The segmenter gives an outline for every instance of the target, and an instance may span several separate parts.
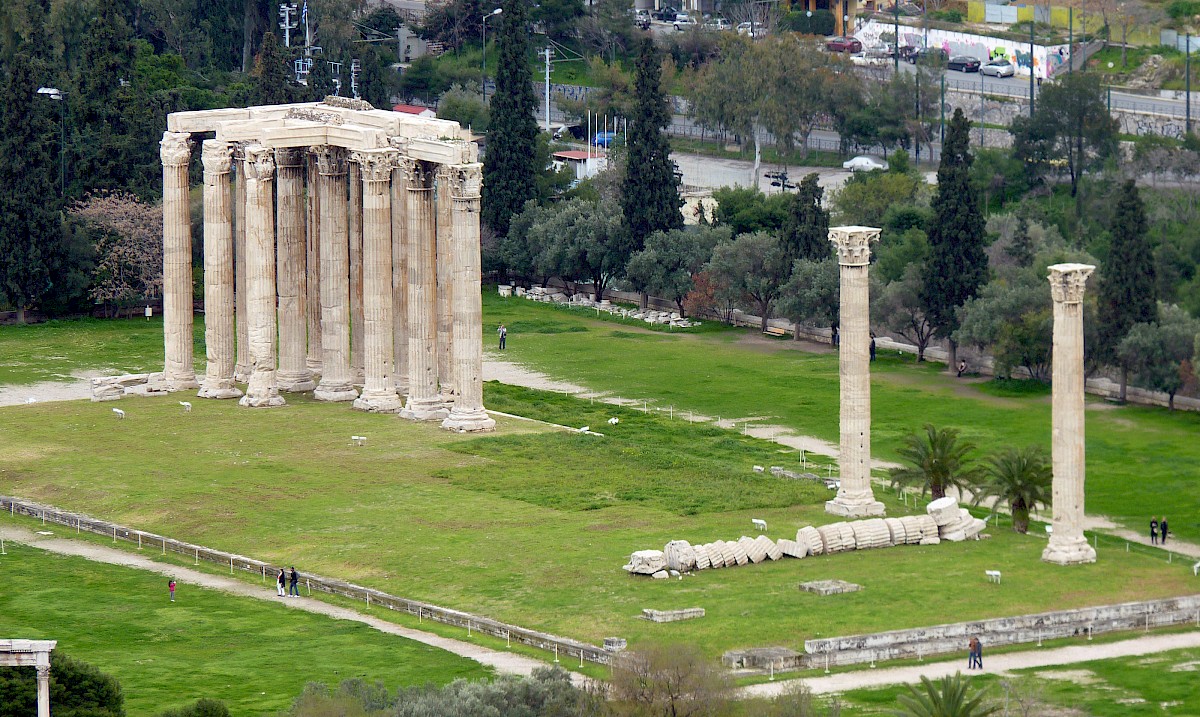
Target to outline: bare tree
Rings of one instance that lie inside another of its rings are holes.
[[[619,715],[644,715],[648,717],[714,717],[724,714],[730,701],[731,683],[726,672],[704,656],[693,645],[652,645],[638,652],[622,654],[614,663],[611,689],[614,711]]]
[[[103,303],[107,312],[109,307],[120,309],[157,295],[162,285],[162,258],[163,254],[161,209],[139,200],[129,193],[114,192],[91,195],[73,207],[72,212],[102,231],[95,245],[97,259],[90,296],[93,300]]]

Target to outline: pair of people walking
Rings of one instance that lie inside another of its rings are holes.
[[[290,567],[290,574],[281,568],[277,577],[277,584],[278,596],[283,597],[300,597],[298,586],[299,576],[294,566]],[[290,590],[287,588],[290,584]]]
[[[1152,544],[1160,544],[1165,545],[1167,541],[1168,531],[1168,523],[1167,519],[1164,515],[1160,521],[1157,517],[1152,517],[1150,523],[1150,538]]]
[[[982,660],[982,643],[978,637],[972,637],[969,643],[969,650],[968,669],[983,669]]]

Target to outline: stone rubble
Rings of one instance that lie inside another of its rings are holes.
[[[595,301],[586,293],[568,294],[565,288],[535,286],[526,291],[521,287],[516,287],[516,296],[545,303],[563,303],[574,307],[591,308],[617,316],[641,321],[655,325],[668,325],[679,328],[687,328],[701,325],[701,322],[684,318],[677,312],[662,311],[653,309],[634,309],[616,306],[607,300]],[[500,287],[501,295],[511,294],[511,287]]]

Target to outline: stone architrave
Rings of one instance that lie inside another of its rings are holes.
[[[482,301],[479,289],[481,278],[480,223],[479,219],[482,167],[479,163],[451,167],[448,178],[449,197],[452,201],[452,231],[450,263],[454,269],[451,279],[454,384],[458,394],[449,414],[442,424],[443,428],[461,431],[486,431],[495,429],[495,422],[483,408],[482,379]]]
[[[306,249],[306,315],[308,332],[306,366],[311,371],[318,374],[322,371],[321,317],[320,282],[320,207],[319,176],[315,152],[308,152],[306,162],[306,210],[307,214]]]
[[[235,286],[235,330],[236,334],[235,357],[235,380],[241,382],[248,381],[250,367],[247,308],[246,272],[246,178],[244,168],[245,153],[243,144],[234,144],[233,157],[233,171],[237,177],[234,190],[233,229]]]
[[[401,395],[407,395],[409,386],[408,375],[408,317],[407,313],[408,271],[408,240],[407,185],[408,165],[412,161],[405,156],[406,144],[394,139],[391,144],[400,152],[393,169],[391,185],[393,278],[392,283],[393,317],[393,376],[397,391]]]
[[[881,229],[855,226],[829,228],[829,240],[837,250],[840,269],[840,335],[839,358],[840,380],[840,487],[836,498],[826,502],[826,512],[843,517],[867,517],[884,515],[884,505],[874,498],[871,484],[869,347],[870,343],[868,273],[871,242],[878,241]]]
[[[362,288],[364,321],[363,338],[364,370],[364,388],[360,397],[354,401],[354,408],[375,412],[398,412],[403,406],[391,375],[393,346],[392,259],[392,218],[390,182],[397,152],[388,149],[358,151],[352,155],[355,165],[360,168],[363,224]]]
[[[454,232],[453,203],[450,186],[452,169],[446,165],[440,165],[436,173],[436,231],[437,319],[437,357],[439,392],[446,403],[454,401],[456,392],[453,356],[453,314],[452,283],[458,267],[451,264],[452,248]]]
[[[315,390],[312,372],[307,368],[305,275],[306,268],[305,204],[303,195],[305,152],[295,148],[277,148],[275,152],[276,174],[278,324],[279,342],[279,364],[277,381],[280,391],[303,392]]]
[[[232,165],[230,144],[210,138],[202,143],[202,161],[204,168],[204,222],[203,226],[205,338],[207,360],[205,377],[198,395],[205,398],[228,399],[243,396],[234,381],[235,344],[232,211],[231,175]]]
[[[35,667],[36,673],[37,717],[50,717],[50,686],[51,654],[58,642],[53,640],[0,639],[0,667]]]
[[[1082,304],[1087,280],[1096,267],[1090,265],[1069,263],[1049,266],[1049,277],[1052,297],[1054,322],[1052,361],[1052,532],[1042,556],[1043,561],[1064,565],[1096,562],[1096,553],[1083,534],[1085,465],[1085,421],[1083,361],[1084,353]]]
[[[413,420],[444,420],[448,415],[447,407],[438,393],[436,352],[437,334],[437,284],[435,254],[436,245],[431,164],[421,161],[414,161],[408,164],[407,190],[408,212],[408,323],[409,391],[402,417]]]
[[[349,203],[348,207],[351,335],[351,366],[353,379],[356,384],[362,384],[364,380],[364,273],[363,258],[364,226],[363,187],[360,165],[352,158],[348,165],[349,173]]]
[[[285,402],[279,395],[276,380],[276,305],[274,184],[275,164],[273,151],[259,144],[245,147],[244,174],[246,178],[247,213],[246,218],[246,269],[248,329],[251,372],[245,396],[240,399],[239,406],[259,408],[282,406]]]
[[[350,326],[347,206],[346,181],[347,169],[344,149],[328,146],[315,147],[318,165],[321,219],[320,234],[320,249],[321,337],[323,350],[322,377],[313,396],[318,400],[335,402],[352,401],[359,396],[354,388],[350,362]]]
[[[188,133],[164,132],[160,145],[163,174],[163,301],[165,347],[164,380],[168,392],[199,388],[193,362],[193,312],[191,230],[188,175],[192,144]]]

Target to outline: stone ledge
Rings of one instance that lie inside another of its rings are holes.
[[[702,608],[686,608],[688,609],[666,610],[643,609],[641,617],[652,622],[662,623],[693,619],[704,617],[706,611]]]

